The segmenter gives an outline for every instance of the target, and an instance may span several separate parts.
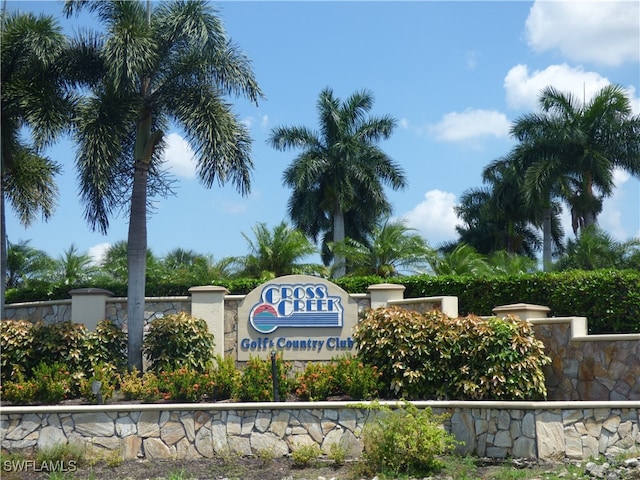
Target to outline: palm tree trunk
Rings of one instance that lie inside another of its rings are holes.
[[[341,242],[345,239],[345,226],[344,213],[340,207],[336,207],[333,220],[333,239],[334,243]],[[334,258],[334,263],[335,267],[334,272],[334,278],[338,278],[343,277],[346,273],[345,257],[340,254],[336,254]]]
[[[551,219],[551,209],[548,207],[546,207],[543,212],[543,271],[547,272],[551,269],[552,263],[552,242]]]
[[[127,257],[128,263],[128,304],[127,308],[128,318],[128,367],[131,371],[135,367],[139,372],[143,371],[142,347],[144,332],[144,322],[147,239],[147,198],[148,170],[155,147],[162,137],[162,131],[151,133],[152,117],[150,111],[142,113],[136,129],[136,141],[134,150],[135,162],[135,167],[131,201],[130,221],[128,232]]]
[[[0,320],[5,318],[5,297],[7,273],[7,246],[6,229],[5,206],[4,190],[2,184],[2,177],[0,171],[0,240],[1,244],[0,249],[0,271],[2,276],[0,280]]]
[[[143,162],[137,161],[135,169],[131,203],[130,221],[129,225],[127,254],[128,264],[128,303],[127,307],[128,319],[128,364],[129,370],[137,369],[139,373],[143,371],[142,349],[144,326],[145,281],[146,273],[147,230],[146,223],[146,200],[148,169],[148,165]]]

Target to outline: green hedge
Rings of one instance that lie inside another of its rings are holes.
[[[587,316],[590,333],[640,333],[640,272],[632,270],[600,270],[595,271],[572,271],[556,273],[539,273],[515,276],[490,277],[434,276],[425,275],[387,279],[374,276],[341,278],[334,282],[350,293],[365,293],[370,285],[378,283],[399,283],[406,286],[405,298],[446,295],[459,297],[459,315],[491,315],[493,307],[515,303],[529,303],[549,306],[553,316]],[[6,302],[10,303],[69,298],[68,292],[73,288],[90,287],[103,288],[113,292],[115,296],[126,296],[126,283],[103,282],[99,284],[85,284],[72,287],[56,284],[43,284],[31,289],[11,289],[6,292]],[[191,285],[172,283],[161,284],[149,279],[146,288],[146,296],[164,296],[187,295]],[[216,282],[228,289],[231,294],[246,294],[262,283],[257,278]]]

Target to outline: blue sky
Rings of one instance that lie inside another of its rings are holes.
[[[396,217],[402,217],[434,246],[456,238],[454,207],[464,190],[481,186],[481,172],[488,163],[508,153],[514,143],[508,134],[511,123],[521,114],[538,111],[537,100],[540,90],[549,85],[587,100],[607,83],[618,83],[628,90],[635,114],[640,114],[640,2],[566,1],[281,2],[213,2],[230,36],[252,61],[254,72],[266,97],[257,107],[244,100],[232,99],[239,118],[249,126],[253,140],[252,155],[255,165],[250,196],[242,197],[230,186],[207,189],[197,180],[191,152],[178,131],[169,132],[169,146],[164,157],[176,180],[176,196],[156,199],[154,211],[148,221],[148,245],[158,257],[179,246],[219,258],[247,254],[247,244],[243,237],[260,221],[272,227],[286,219],[289,190],[282,185],[282,172],[299,152],[277,152],[265,140],[276,125],[317,127],[316,102],[321,89],[329,86],[341,100],[361,89],[371,90],[375,99],[372,115],[392,115],[399,123],[392,137],[379,146],[404,168],[410,185],[403,192],[387,191]],[[6,210],[9,241],[30,240],[30,245],[57,257],[73,244],[81,251],[97,256],[110,244],[127,238],[128,215],[113,218],[107,236],[91,231],[83,219],[83,206],[79,204],[72,143],[64,138],[46,153],[63,166],[58,207],[49,223],[38,222],[26,229],[20,226],[10,207]],[[640,181],[617,171],[615,195],[606,200],[598,223],[618,240],[640,237]],[[59,2],[7,1],[8,10],[22,9],[56,15],[68,33],[92,26],[90,17],[63,19]],[[565,232],[572,237],[567,214]]]

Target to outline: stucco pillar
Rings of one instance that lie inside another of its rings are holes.
[[[387,306],[388,302],[394,300],[402,300],[404,296],[404,292],[406,289],[405,285],[384,283],[385,284],[377,284],[368,286],[368,291],[370,295],[371,307],[373,309]]]
[[[513,315],[517,316],[522,320],[528,320],[534,318],[546,318],[550,309],[549,307],[540,305],[521,303],[513,304],[495,307],[492,311],[496,316],[500,316]]]
[[[113,296],[113,293],[107,290],[98,288],[82,288],[69,291],[71,298],[71,319],[73,323],[84,324],[87,330],[92,331],[96,329],[98,323],[106,318],[106,298]]]
[[[209,332],[214,335],[215,346],[214,351],[216,355],[224,356],[224,301],[225,297],[229,292],[225,287],[217,286],[199,286],[188,289],[192,297],[191,304],[191,315],[196,318],[200,318],[206,322]]]

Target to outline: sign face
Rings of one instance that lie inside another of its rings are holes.
[[[293,275],[274,279],[258,287],[248,294],[240,305],[238,311],[238,360],[245,361],[252,356],[268,357],[273,350],[282,353],[285,360],[329,360],[340,355],[354,350],[355,345],[351,336],[353,328],[357,322],[357,304],[347,293],[335,284],[316,277],[299,275]]]

